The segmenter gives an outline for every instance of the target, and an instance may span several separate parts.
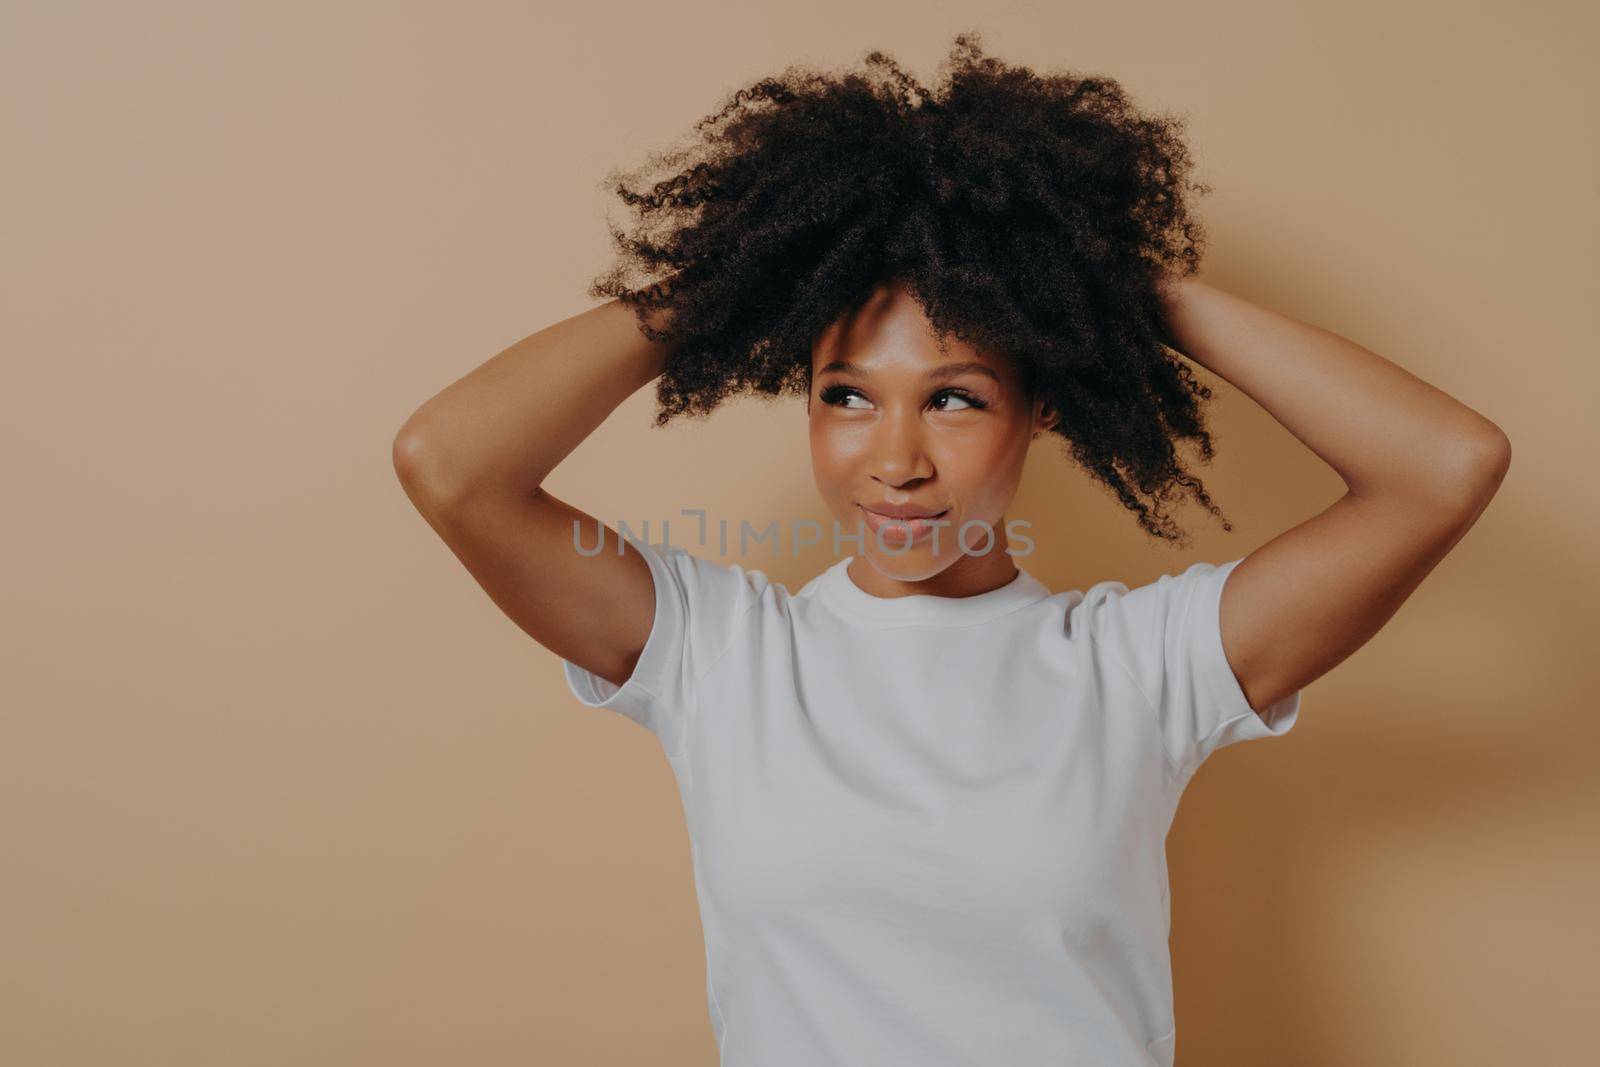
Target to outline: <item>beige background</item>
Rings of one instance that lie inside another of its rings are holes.
[[[1116,75],[1143,105],[1188,114],[1211,238],[1204,279],[1367,344],[1487,415],[1514,441],[1514,468],[1489,512],[1376,639],[1310,689],[1293,735],[1219,753],[1187,792],[1171,837],[1180,1064],[1576,1064],[1592,1046],[1597,924],[1596,517],[1596,159],[1593,9],[1574,3],[1358,3],[604,5],[297,3],[8,4],[4,13],[4,525],[7,548],[0,795],[0,1049],[7,1064],[713,1064],[687,840],[669,768],[649,734],[618,715],[585,712],[566,692],[558,661],[503,617],[411,508],[389,467],[392,435],[421,401],[516,339],[589,306],[583,284],[610,259],[602,174],[672,140],[734,88],[793,60],[836,68],[882,46],[927,80],[957,31],[974,27],[1003,60]],[[1056,590],[1238,557],[1337,498],[1339,478],[1242,394],[1223,387],[1209,487],[1237,525],[1231,536],[1191,507],[1192,550],[1163,550],[1058,454],[1036,452],[1015,511],[1037,523],[1029,570]],[[552,492],[613,523],[698,507],[756,522],[824,516],[812,485],[801,408],[742,401],[704,423],[653,432],[642,390],[554,473]],[[796,589],[829,559],[745,559]]]

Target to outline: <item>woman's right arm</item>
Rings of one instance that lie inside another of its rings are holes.
[[[616,532],[606,526],[602,552],[580,556],[574,543],[574,522],[580,523],[586,549],[592,549],[598,520],[543,491],[542,482],[624,399],[660,375],[671,348],[642,336],[633,308],[614,300],[554,324],[515,343],[427,401],[404,423],[393,442],[393,463],[402,486],[421,514],[498,606],[522,629],[552,652],[620,686],[627,680],[648,638],[654,615],[654,583],[645,559],[630,547],[619,555]]]

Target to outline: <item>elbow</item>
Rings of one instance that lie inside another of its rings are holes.
[[[1454,459],[1450,466],[1449,488],[1453,497],[1470,509],[1480,509],[1496,493],[1508,472],[1511,459],[1511,446],[1508,436],[1496,425],[1486,420],[1482,430],[1463,439],[1453,451]]]
[[[1508,436],[1495,424],[1489,423],[1482,438],[1476,442],[1471,452],[1472,456],[1470,464],[1480,477],[1497,488],[1508,472],[1511,459],[1511,445]]]
[[[1495,495],[1509,470],[1511,455],[1510,439],[1498,426],[1476,415],[1470,428],[1440,435],[1426,451],[1391,456],[1386,464],[1386,478],[1351,486],[1352,496],[1382,498],[1413,510],[1420,510],[1454,525],[1466,514],[1475,518]]]
[[[409,486],[418,482],[426,469],[427,459],[427,446],[423,437],[408,423],[396,434],[391,447],[391,458],[393,467],[402,484]]]
[[[393,439],[391,447],[391,461],[397,477],[409,497],[420,504],[425,501],[434,504],[448,500],[452,494],[444,475],[439,451],[434,442],[433,436],[417,416],[413,415],[401,428]]]

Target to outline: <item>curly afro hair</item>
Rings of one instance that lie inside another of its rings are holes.
[[[942,343],[950,336],[1014,360],[1030,401],[1043,396],[1061,416],[1051,430],[1093,479],[1111,490],[1150,536],[1185,545],[1187,537],[1162,510],[1183,489],[1221,518],[1200,480],[1182,467],[1175,447],[1180,438],[1196,442],[1205,464],[1214,454],[1200,404],[1212,395],[1164,342],[1160,296],[1168,278],[1197,271],[1204,231],[1186,208],[1186,193],[1211,190],[1189,179],[1191,163],[1178,117],[1141,113],[1111,78],[1067,73],[1043,75],[984,56],[977,34],[958,35],[931,93],[880,50],[866,55],[866,70],[832,77],[798,65],[734,92],[719,110],[695,123],[695,135],[631,172],[610,171],[605,182],[639,213],[634,234],[610,226],[620,260],[590,285],[589,295],[631,304],[644,337],[673,345],[657,385],[657,427],[679,415],[704,416],[736,393],[809,396],[813,344],[826,328],[885,284],[902,283],[918,302]],[[660,166],[672,173],[645,189],[629,188]]]

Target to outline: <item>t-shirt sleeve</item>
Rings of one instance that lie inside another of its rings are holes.
[[[632,674],[621,687],[563,658],[563,671],[571,693],[586,707],[615,710],[654,732],[669,755],[683,751],[687,726],[694,707],[696,682],[734,642],[742,616],[758,601],[768,582],[763,572],[713,562],[663,542],[653,545],[635,539],[627,542],[647,561],[656,597],[652,627]]]
[[[1091,616],[1090,632],[1100,653],[1131,675],[1154,715],[1170,763],[1183,775],[1192,775],[1215,750],[1240,741],[1283,736],[1297,721],[1303,691],[1291,693],[1257,714],[1250,706],[1224,651],[1220,626],[1221,593],[1227,579],[1243,558],[1220,564],[1197,562],[1179,574],[1168,574],[1130,591],[1120,582],[1101,583],[1085,597]]]

